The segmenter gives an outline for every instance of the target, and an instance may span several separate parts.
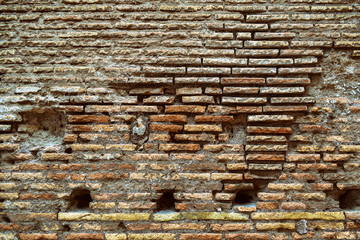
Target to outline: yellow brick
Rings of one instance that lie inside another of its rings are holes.
[[[165,233],[142,233],[140,234],[129,234],[128,236],[128,240],[174,240],[176,239],[176,235],[175,234]]]
[[[338,222],[315,222],[317,223],[313,223],[317,229],[322,230],[344,230],[344,223]],[[312,224],[309,224],[309,228],[310,227]]]
[[[10,200],[14,200],[18,198],[19,196],[19,194],[17,193],[0,193],[0,197],[1,199]]]
[[[104,146],[103,145],[95,144],[72,144],[71,147],[73,151],[92,151],[103,150],[104,148]]]
[[[330,221],[345,220],[345,216],[343,212],[317,212],[313,213],[307,212],[283,212],[275,213],[277,212],[273,212],[271,213],[253,213],[251,216],[252,219],[257,220],[294,220],[298,219],[319,220],[328,220]]]
[[[58,213],[58,220],[61,221],[140,221],[142,220],[146,221],[150,219],[150,214],[146,213],[120,213],[104,214],[100,214],[81,212],[66,212],[61,213]]]
[[[15,188],[16,188],[16,184],[14,183],[0,183],[0,190],[9,190]]]
[[[340,152],[360,152],[360,145],[341,145],[340,148]]]
[[[295,223],[258,223],[256,224],[256,228],[257,230],[266,231],[276,230],[280,229],[293,230],[295,229]]]
[[[130,151],[135,151],[136,147],[136,145],[132,144],[109,144],[107,145],[106,146],[106,150],[113,150]]]
[[[239,221],[246,221],[250,219],[247,216],[240,213],[214,212],[196,212],[178,213],[172,212],[174,213],[157,213],[153,215],[153,217],[155,221],[171,221],[187,219],[194,220],[220,220]]]
[[[105,234],[105,239],[108,240],[127,240],[127,238],[126,234]]]
[[[277,190],[275,191],[284,190],[300,190],[305,186],[302,184],[290,184],[292,183],[287,184],[283,184],[279,183],[280,184],[271,183],[269,184],[268,185],[268,189],[271,190]]]

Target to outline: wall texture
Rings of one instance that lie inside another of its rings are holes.
[[[350,239],[360,239],[360,129],[360,25],[360,4],[357,0],[25,0],[0,0],[0,19],[0,239],[40,240],[44,239],[133,240],[146,239],[189,240]]]

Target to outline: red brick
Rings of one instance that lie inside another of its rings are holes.
[[[165,124],[150,124],[150,130],[153,132],[159,131],[162,132],[180,132],[183,128],[183,126],[181,125]]]
[[[221,240],[222,238],[222,234],[216,234],[204,233],[198,234],[193,233],[189,234],[180,234],[179,236],[179,240]]]
[[[20,197],[21,200],[52,200],[56,199],[56,198],[55,194],[51,193],[33,194],[35,193],[23,193],[25,194],[21,194]]]
[[[223,78],[222,77],[221,82],[223,85],[227,85],[248,84],[265,84],[265,78]]]
[[[279,204],[275,202],[257,202],[256,207],[258,209],[274,210],[279,208]]]
[[[312,161],[310,162],[320,161],[320,154],[290,154],[287,156],[287,160],[291,162],[303,162],[301,161],[307,162]]]
[[[322,125],[304,125],[306,126],[302,126],[300,130],[302,132],[320,132],[324,133],[331,132],[333,131],[329,128]]]
[[[212,231],[218,232],[235,231],[253,230],[254,228],[252,224],[250,223],[231,223],[227,224],[211,224],[210,227]]]
[[[21,170],[46,170],[50,169],[50,167],[51,165],[40,164],[32,163],[33,164],[27,163],[29,164],[24,164],[21,166]]]
[[[92,130],[92,126],[90,125],[71,125],[69,126],[68,126],[70,130],[74,131],[75,132],[91,132]]]
[[[170,105],[172,106],[167,105],[166,107],[165,105],[165,113],[205,113],[206,108],[205,106],[189,105]]]
[[[198,144],[160,144],[159,146],[159,150],[162,151],[199,151],[200,149],[200,145]]]
[[[125,227],[128,227],[126,228],[132,231],[141,231],[145,230],[152,231],[157,231],[161,230],[161,224],[144,224],[138,223],[140,224],[129,224]]]
[[[279,154],[249,154],[246,156],[246,160],[251,161],[284,161],[285,159],[285,155]]]
[[[285,200],[285,193],[258,193],[258,198],[264,201],[271,200]]]
[[[129,177],[129,173],[115,174],[117,173],[106,172],[108,173],[89,173],[88,176],[89,180],[103,180],[120,179],[125,179]]]
[[[306,208],[306,204],[302,202],[284,202],[281,204],[281,208],[283,209],[290,210],[305,210]]]
[[[331,183],[314,183],[310,185],[310,187],[312,190],[319,191],[332,191],[333,189],[333,184]]]
[[[204,230],[206,229],[206,225],[205,224],[189,223],[173,223],[175,224],[164,223],[162,226],[164,230],[168,231],[169,230]]]
[[[105,123],[109,122],[109,117],[107,116],[89,115],[73,115],[68,117],[68,121],[71,123],[89,123],[94,122],[101,123]]]
[[[199,116],[195,116],[195,122],[199,123],[206,122],[230,122],[234,121],[234,117],[232,116],[203,116],[197,115]]]
[[[48,234],[28,234],[20,233],[19,236],[20,240],[57,240],[58,238],[57,234],[56,233]]]
[[[292,129],[288,127],[255,127],[249,126],[251,127],[247,127],[247,132],[250,133],[267,134],[290,134],[292,133]]]
[[[232,234],[225,234],[225,239],[228,240],[270,240],[270,236],[269,234],[261,233],[236,233]]]
[[[57,219],[57,213],[39,213],[29,212],[27,213],[8,213],[7,215],[13,223],[14,222],[21,222],[19,221],[25,222],[44,221],[53,221]]]
[[[42,161],[43,160],[47,161],[51,160],[62,161],[70,160],[74,157],[73,156],[72,154],[60,153],[45,153],[41,154]]]
[[[214,142],[215,140],[215,135],[209,134],[176,134],[174,137],[175,140],[178,141],[201,141]]]
[[[121,105],[121,111],[126,112],[133,113],[131,112],[150,113],[157,113],[159,112],[159,108],[156,106],[127,106],[123,105],[122,107]]]
[[[150,121],[155,122],[171,122],[186,123],[187,121],[187,116],[185,115],[173,115],[169,114],[167,115],[154,115],[150,116]]]
[[[67,235],[66,234],[65,239],[68,240],[102,240],[104,239],[104,235],[101,233],[71,233]]]
[[[313,170],[322,171],[326,171],[337,170],[337,164],[325,164],[317,163],[319,164],[312,163],[314,164],[298,164],[297,167],[300,171],[315,171]]]
[[[264,112],[306,112],[308,109],[308,107],[306,106],[264,106],[263,109]]]

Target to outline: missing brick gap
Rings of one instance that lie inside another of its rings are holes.
[[[348,190],[343,193],[343,194],[339,196],[339,207],[344,210],[356,210],[356,211],[360,210],[360,190]]]
[[[3,216],[2,219],[3,222],[10,223],[11,221],[7,216]]]
[[[118,227],[119,230],[123,232],[127,231],[127,227],[126,226],[123,222],[119,222]]]
[[[66,224],[67,225],[63,225],[62,227],[62,231],[66,232],[71,230],[70,226]]]
[[[77,209],[81,210],[85,210],[89,209],[90,205],[90,201],[91,203],[93,200],[91,196],[90,191],[87,189],[78,188],[73,190],[70,196],[68,209],[71,210],[77,210]]]
[[[257,197],[255,191],[243,190],[237,192],[235,197],[233,201],[233,207],[242,207],[249,208],[256,207]]]
[[[64,113],[50,108],[39,108],[26,112],[22,113],[22,123],[18,127],[18,131],[29,135],[22,143],[22,148],[27,151],[33,151],[37,152],[47,147],[52,146],[56,146],[61,145],[64,137],[65,129],[64,122],[66,121]]]
[[[173,192],[164,192],[160,198],[158,199],[157,204],[157,211],[174,211],[176,210],[175,205],[175,200]]]

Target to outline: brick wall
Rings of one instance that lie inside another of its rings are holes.
[[[358,0],[164,0],[1,0],[0,5],[0,188],[0,239],[40,240],[44,239],[133,240],[143,239],[218,240],[352,239],[360,239],[360,129],[360,32],[360,4]]]

